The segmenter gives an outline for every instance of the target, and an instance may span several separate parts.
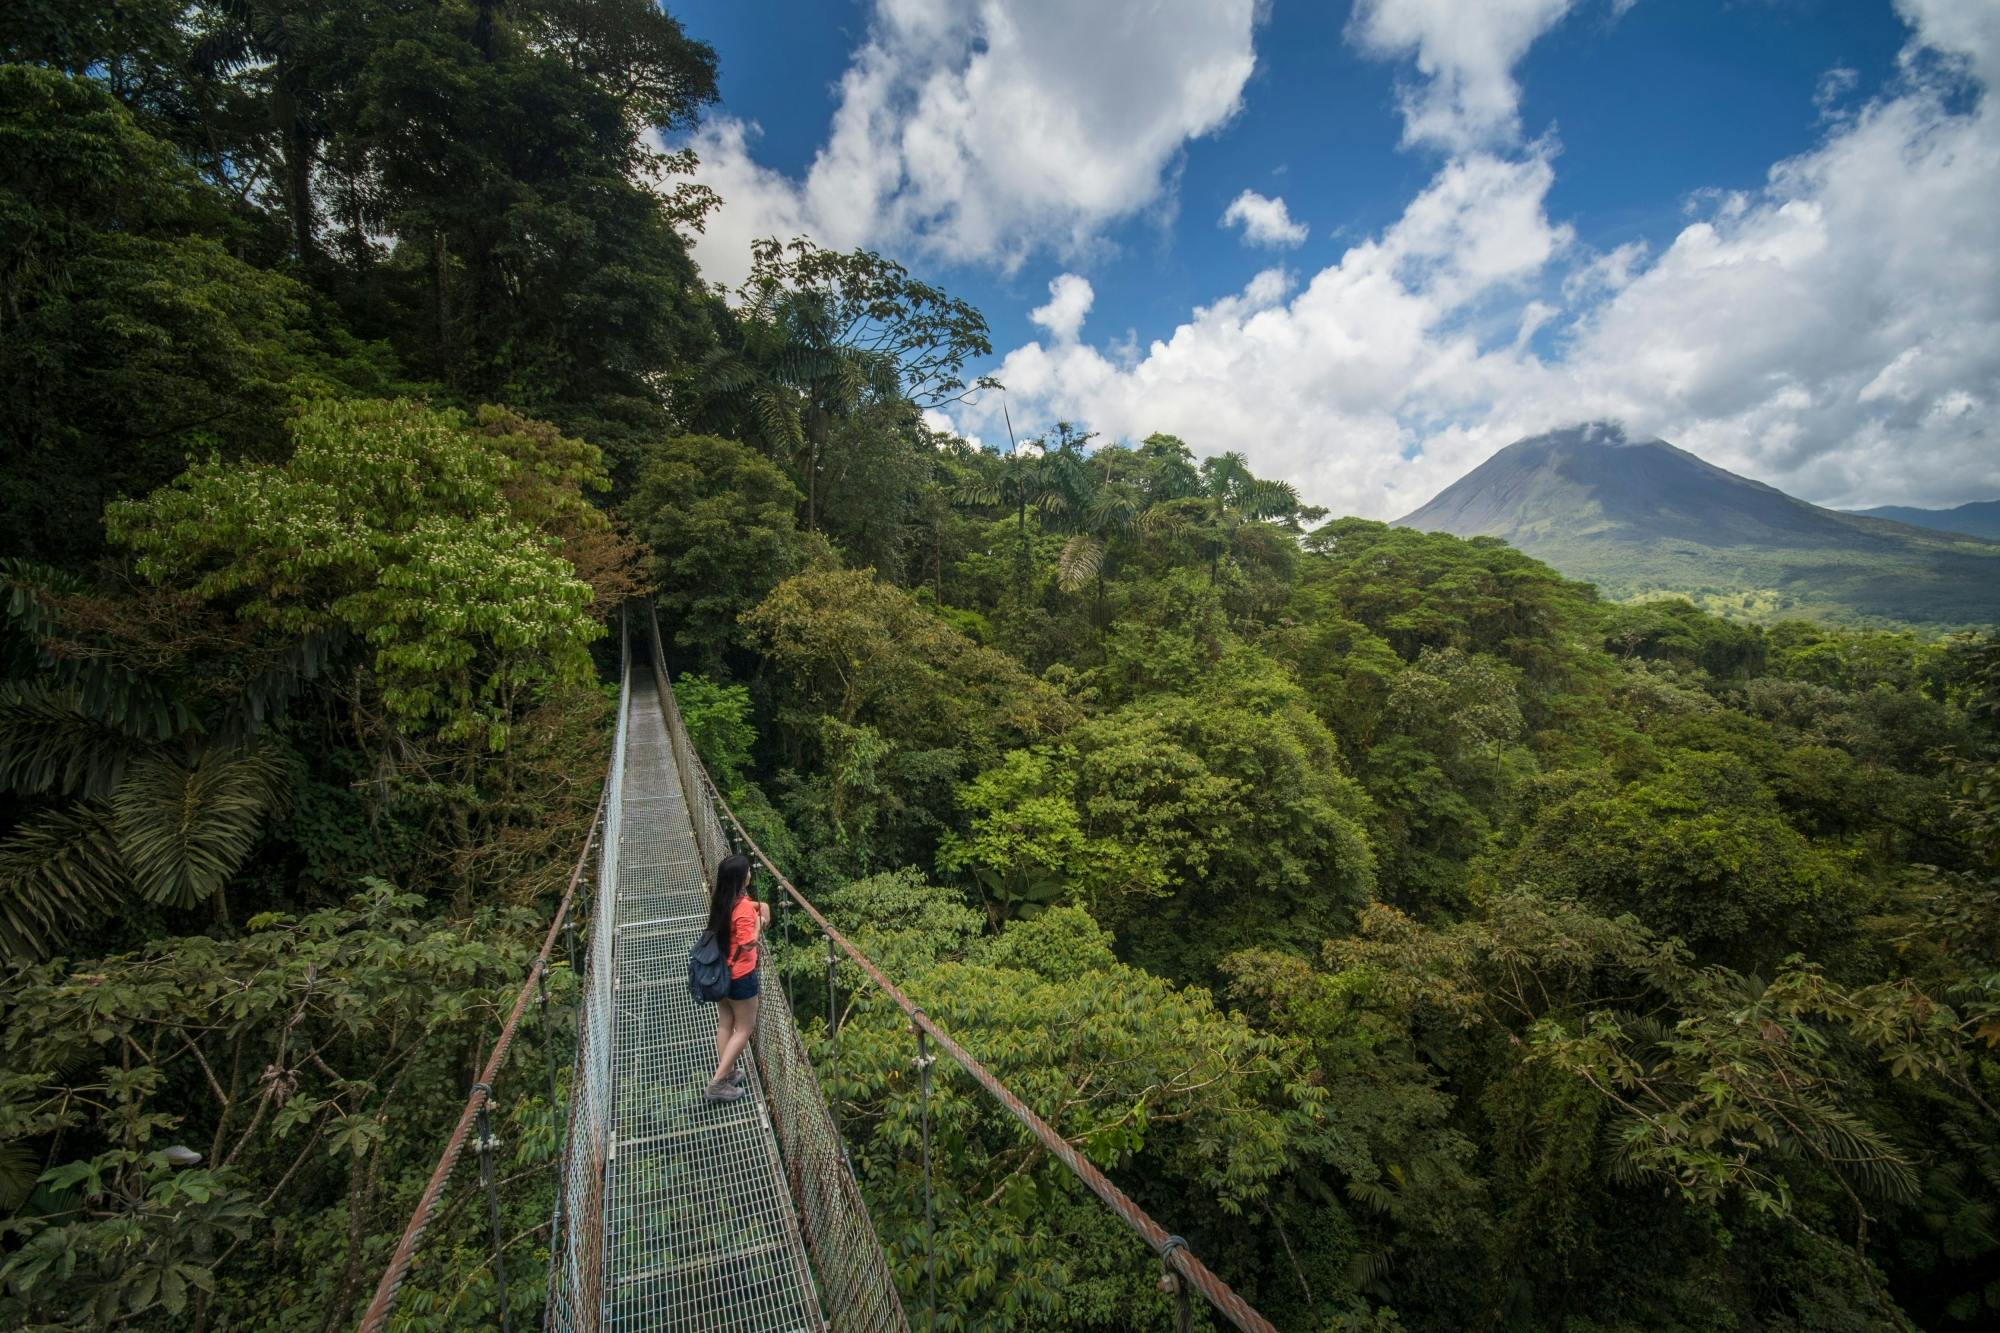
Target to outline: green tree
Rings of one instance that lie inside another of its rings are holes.
[[[1382,860],[1383,897],[1426,913],[1447,905],[1456,909],[1470,863],[1485,849],[1489,835],[1509,821],[1507,806],[1519,781],[1534,770],[1534,760],[1521,743],[1524,726],[1518,699],[1518,673],[1493,658],[1448,648],[1428,649],[1393,678],[1387,691],[1381,735],[1360,766],[1360,776],[1376,805],[1375,843]]]
[[[1534,692],[1525,702],[1536,706],[1540,693],[1572,685],[1577,653],[1575,630],[1589,617],[1595,597],[1589,587],[1562,579],[1549,568],[1492,538],[1465,540],[1355,519],[1339,519],[1315,529],[1304,545],[1317,557],[1302,569],[1301,584],[1326,589],[1345,616],[1384,638],[1407,662],[1427,647],[1452,647],[1491,654],[1520,669]],[[1531,725],[1539,719],[1531,707]]]
[[[1513,882],[1537,885],[1545,892],[1582,898],[1606,911],[1632,911],[1657,931],[1687,940],[1705,956],[1747,967],[1775,961],[1794,949],[1827,941],[1851,921],[1867,899],[1840,857],[1812,844],[1782,817],[1773,794],[1741,760],[1729,755],[1685,753],[1671,757],[1660,769],[1621,787],[1588,779],[1577,793],[1546,807],[1526,830],[1518,849],[1504,858],[1499,872]]]
[[[1317,1092],[1316,1114],[1294,1134],[1291,1167],[1273,1189],[1269,1218],[1292,1253],[1300,1284],[1273,1282],[1262,1309],[1287,1327],[1319,1326],[1332,1311],[1366,1309],[1365,1295],[1381,1294],[1391,1273],[1403,1289],[1421,1286],[1464,1296],[1491,1237],[1490,1207],[1478,1158],[1482,1147],[1467,1133],[1445,1080],[1420,1057],[1404,1013],[1383,1003],[1365,970],[1322,970],[1293,953],[1254,949],[1228,957],[1228,998],[1244,1007],[1259,1029],[1302,1043]]]
[[[1188,498],[1164,500],[1142,520],[1150,532],[1190,537],[1207,564],[1211,584],[1217,581],[1224,556],[1282,565],[1300,532],[1300,523],[1324,516],[1322,511],[1307,509],[1290,483],[1254,477],[1241,454],[1229,452],[1204,460],[1200,468],[1200,491]]]
[[[678,674],[672,681],[674,698],[690,740],[710,776],[725,793],[735,794],[750,766],[756,734],[748,688],[741,685],[724,684],[697,674]]]
[[[1123,1183],[1143,1205],[1189,1221],[1191,1242],[1206,1253],[1264,1196],[1283,1163],[1295,1105],[1312,1094],[1292,1081],[1280,1044],[1222,1012],[1200,988],[1181,989],[1116,961],[1103,934],[1079,908],[1059,908],[1007,926],[994,940],[967,948],[967,922],[934,905],[941,891],[877,879],[829,897],[836,916],[864,922],[861,942],[898,958],[910,996],[1093,1163]],[[1004,1109],[942,1059],[933,1070],[932,1131],[936,1158],[937,1268],[941,1326],[1124,1329],[1170,1318],[1143,1245],[1025,1135]],[[925,1292],[924,1191],[913,1147],[921,1105],[910,1082],[906,1017],[870,991],[854,992],[842,1021],[839,1097],[843,1124],[854,1127],[856,1167],[907,1305],[921,1310]],[[1192,1193],[1217,1201],[1217,1214],[1204,1221],[1185,1206]]]
[[[491,1030],[531,951],[532,913],[486,911],[451,926],[422,916],[422,899],[378,883],[339,908],[255,917],[240,939],[164,938],[117,957],[23,969],[0,998],[8,1074],[0,1080],[0,1142],[46,1161],[32,1201],[4,1224],[12,1242],[0,1269],[0,1316],[19,1326],[190,1328],[217,1321],[277,1326],[304,1310],[332,1322],[349,1322],[381,1257],[374,1239],[400,1225],[462,1093],[461,1052]],[[554,1149],[554,1120],[544,1098],[524,1097],[502,1114],[503,1135],[518,1147],[515,1168],[545,1166]],[[466,1323],[492,1318],[493,1282],[474,1273],[459,1296]],[[442,1246],[487,1225],[475,1210],[446,1210]],[[546,1190],[507,1210],[513,1230],[548,1212]],[[406,1310],[443,1298],[420,1273],[406,1296]],[[517,1310],[540,1279],[523,1276]]]
[[[806,549],[797,532],[795,515],[801,496],[777,467],[743,444],[707,436],[680,436],[648,453],[636,492],[623,508],[639,535],[652,548],[659,603],[681,665],[711,671],[740,639],[739,619],[800,567]]]
[[[288,0],[240,0],[232,4],[202,7],[195,12],[198,35],[190,52],[194,65],[211,80],[228,81],[254,118],[265,122],[270,133],[247,140],[254,145],[271,144],[274,158],[258,164],[280,183],[281,206],[288,222],[292,257],[301,267],[310,267],[319,255],[314,183],[318,157],[329,130],[326,102],[335,85],[329,67],[336,58],[338,15],[331,7]]]
[[[777,713],[796,790],[791,807],[805,834],[813,828],[849,871],[876,861],[928,861],[959,778],[995,761],[1006,748],[1054,734],[1074,719],[1067,701],[1004,654],[977,644],[905,592],[876,580],[873,572],[819,567],[782,582],[743,622],[783,682]]]
[[[244,263],[229,248],[234,229],[221,199],[203,187],[167,144],[145,133],[126,109],[94,82],[28,66],[0,66],[0,310],[0,526],[15,536],[15,553],[62,562],[84,561],[102,551],[101,510],[116,495],[142,493],[172,478],[193,446],[236,457],[272,458],[285,401],[315,373],[305,291],[288,278]]]
[[[1080,757],[1075,798],[1087,835],[1116,839],[1162,870],[1170,895],[1163,903],[1106,915],[1134,962],[1173,977],[1206,978],[1228,951],[1270,943],[1306,947],[1362,905],[1375,887],[1375,860],[1365,829],[1371,806],[1361,786],[1343,772],[1336,745],[1294,684],[1266,663],[1240,651],[1223,662],[1204,689],[1192,695],[1151,694],[1077,728],[1071,737]]]
[[[1074,801],[1078,755],[1069,746],[1010,751],[1000,764],[959,787],[957,805],[970,817],[967,834],[947,833],[938,850],[938,868],[948,873],[970,873],[984,900],[994,926],[1016,915],[1031,915],[1066,895],[1088,907],[1107,905],[1128,895],[1156,892],[1164,881],[1162,869],[1112,839],[1086,837]]]
[[[718,400],[737,403],[773,452],[793,458],[805,494],[807,531],[820,528],[822,473],[842,423],[868,408],[890,408],[914,418],[910,408],[933,407],[968,391],[960,373],[967,359],[991,353],[984,319],[971,306],[911,277],[900,265],[867,251],[833,252],[800,237],[785,245],[771,239],[753,244],[753,270],[739,291],[738,340],[710,352],[702,371],[704,392]]]
[[[1066,512],[1075,504],[1081,475],[1076,446],[1065,422],[1054,451],[1043,448],[1041,441],[1031,441],[1029,451],[1017,447],[960,484],[958,499],[962,504],[1000,507],[1015,513],[1018,538],[1014,577],[1015,597],[1024,597],[1032,561],[1027,520],[1031,507],[1044,515]]]
[[[604,484],[595,449],[571,441],[476,435],[462,415],[407,403],[322,401],[307,407],[293,424],[294,452],[283,465],[248,467],[204,462],[147,499],[115,505],[108,519],[114,536],[138,555],[141,572],[158,581],[183,581],[201,598],[230,607],[242,620],[294,637],[342,628],[372,648],[372,668],[391,718],[410,732],[504,747],[517,703],[546,683],[583,680],[591,670],[585,645],[605,631],[586,614],[591,592],[546,538],[516,515],[537,500],[581,515],[581,487]],[[511,456],[505,444],[518,443],[528,456]],[[508,487],[519,485],[525,498],[511,501]]]

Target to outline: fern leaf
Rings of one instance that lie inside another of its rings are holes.
[[[41,1166],[41,1160],[25,1143],[14,1141],[0,1144],[0,1209],[10,1213],[20,1208],[32,1194]]]

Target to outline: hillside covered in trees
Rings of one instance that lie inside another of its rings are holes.
[[[650,132],[686,127],[715,93],[715,56],[645,0],[395,6],[33,1],[0,25],[0,968],[0,1324],[31,1329],[333,1330],[351,1326],[426,1178],[589,827],[612,731],[617,607],[656,596],[696,744],[762,845],[944,1026],[1285,1330],[1975,1329],[2000,1312],[2000,647],[1993,638],[1738,624],[1674,601],[1618,606],[1506,546],[1335,517],[1199,440],[1108,441],[1061,422],[1006,456],[931,431],[921,410],[963,393],[991,348],[979,313],[879,256],[770,242],[739,292],[706,287],[686,248],[711,201]],[[990,1102],[945,1075],[937,1097],[940,1328],[1110,1330],[1167,1325],[1157,1266]],[[922,1198],[902,1015],[860,992],[827,1077],[875,1223],[907,1296],[923,1286]],[[557,1116],[538,1076],[516,1079],[498,1107],[515,1318],[542,1300]],[[407,1329],[491,1328],[499,1299],[469,1187],[443,1208],[399,1309]],[[562,1029],[528,1023],[515,1059],[566,1064]],[[798,1012],[822,1013],[804,960]]]

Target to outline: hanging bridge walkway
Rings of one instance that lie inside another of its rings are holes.
[[[838,963],[850,963],[909,1014],[924,1108],[923,1164],[929,1213],[929,1097],[934,1048],[953,1061],[1134,1230],[1156,1255],[1182,1331],[1191,1327],[1195,1298],[1238,1329],[1270,1330],[1268,1323],[1088,1163],[927,1017],[794,888],[743,831],[704,773],[680,720],[649,607],[621,649],[621,697],[613,756],[599,817],[536,960],[359,1327],[366,1333],[398,1327],[395,1300],[466,1145],[474,1147],[480,1188],[489,1208],[502,1330],[529,1324],[533,1314],[508,1312],[511,1254],[503,1239],[489,1111],[513,1036],[534,995],[545,1026],[554,1024],[546,980],[560,937],[580,983],[568,1095],[559,1094],[551,1063],[548,1094],[563,1112],[542,1327],[568,1333],[787,1333],[806,1330],[907,1331],[911,1323],[879,1242],[769,949],[762,949],[760,1023],[745,1056],[746,1095],[732,1102],[710,1102],[702,1095],[715,1060],[713,1010],[687,993],[687,952],[705,926],[708,887],[719,859],[738,848],[752,856],[788,921],[794,905],[825,940],[829,987]],[[934,1257],[910,1308],[937,1315]],[[595,846],[595,886],[584,879]]]
[[[603,1327],[613,1330],[806,1330],[822,1324],[799,1223],[790,1203],[765,1094],[750,1050],[746,1095],[736,1102],[709,1102],[703,1094],[715,1060],[713,1007],[691,999],[686,984],[687,953],[706,925],[706,873],[655,685],[649,672],[635,681],[629,696],[612,904],[611,1069],[613,1083],[604,1205],[606,1243]]]

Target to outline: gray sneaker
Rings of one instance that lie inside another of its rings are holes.
[[[730,1081],[720,1085],[712,1085],[705,1088],[703,1095],[708,1101],[725,1102],[737,1100],[746,1093],[742,1085]]]

